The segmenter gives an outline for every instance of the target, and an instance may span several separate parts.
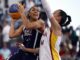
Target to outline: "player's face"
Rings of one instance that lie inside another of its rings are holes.
[[[30,17],[35,20],[38,20],[40,12],[38,8],[36,7],[32,7],[29,14]]]
[[[60,14],[60,10],[56,10],[53,14],[55,18],[58,22],[59,24],[61,20],[61,18],[62,18]]]

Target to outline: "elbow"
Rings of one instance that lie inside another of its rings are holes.
[[[13,38],[13,36],[11,35],[9,35],[9,38]]]
[[[13,38],[15,37],[11,34],[9,34],[9,38]]]
[[[58,28],[60,31],[62,30],[60,26],[60,24]]]
[[[28,25],[27,24],[26,29],[30,29],[32,28]]]

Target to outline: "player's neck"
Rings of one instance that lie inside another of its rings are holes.
[[[36,21],[36,19],[32,19],[31,17],[30,21],[32,22]]]

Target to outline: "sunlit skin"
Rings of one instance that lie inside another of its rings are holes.
[[[56,10],[53,14],[58,23],[60,23],[61,19],[60,12],[60,10]]]
[[[34,8],[33,6],[29,12],[30,19],[36,21],[34,20],[38,20],[40,12],[38,8],[34,6]]]

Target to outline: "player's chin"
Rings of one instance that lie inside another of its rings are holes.
[[[33,18],[36,22],[38,19],[38,17],[34,16]]]

